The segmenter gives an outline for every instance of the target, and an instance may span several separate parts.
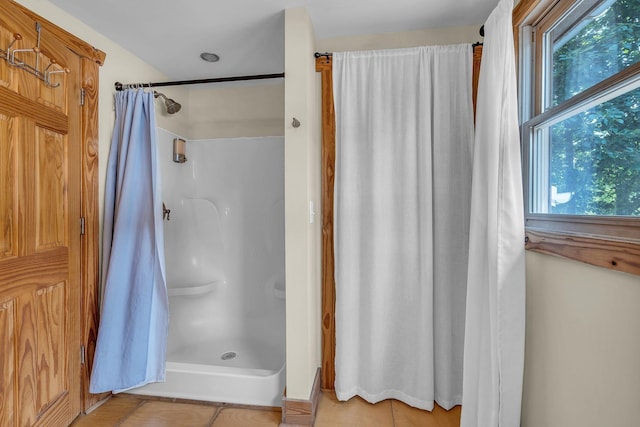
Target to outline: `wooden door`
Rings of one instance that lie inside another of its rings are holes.
[[[52,87],[20,67],[0,58],[0,426],[67,426],[80,411],[81,381],[80,371],[81,309],[80,276],[81,112],[80,108],[81,72],[80,59],[43,28],[40,35],[40,48],[36,51],[16,53],[16,59],[36,68],[42,71],[55,60],[49,70],[69,70],[51,75]],[[30,49],[38,45],[36,21],[5,3],[0,14],[0,48],[4,50],[16,39],[11,49]]]

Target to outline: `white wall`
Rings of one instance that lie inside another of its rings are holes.
[[[287,290],[286,307],[287,329],[286,333],[287,385],[287,397],[294,399],[309,399],[315,373],[320,364],[320,208],[320,189],[319,185],[320,143],[319,116],[320,102],[314,58],[315,42],[312,24],[304,7],[285,10],[285,212],[286,282]],[[312,200],[318,214],[314,223],[309,224],[309,204]],[[302,124],[295,129],[291,123],[294,117]]]
[[[630,427],[639,425],[640,415],[640,277],[592,266],[578,262],[527,251],[527,302],[526,351],[522,427]]]

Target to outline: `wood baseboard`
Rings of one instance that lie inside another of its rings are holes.
[[[284,396],[282,402],[282,419],[280,427],[299,427],[314,426],[320,395],[320,368],[318,368],[315,376],[311,394],[308,400],[290,399]]]

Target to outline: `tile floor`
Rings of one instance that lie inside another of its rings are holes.
[[[113,397],[88,415],[80,416],[70,427],[278,427],[281,419],[281,414],[279,409],[238,407],[211,403],[195,402],[174,402],[169,399],[158,399],[122,394]],[[395,400],[389,400],[372,405],[357,397],[347,402],[338,402],[334,393],[322,392],[315,424],[316,427],[459,427],[461,409],[458,405],[449,412],[437,406],[432,413],[413,408]]]

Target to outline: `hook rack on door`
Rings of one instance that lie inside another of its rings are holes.
[[[22,69],[40,79],[48,86],[54,88],[59,87],[61,83],[53,83],[51,79],[52,75],[71,72],[68,68],[61,68],[56,65],[56,61],[52,58],[46,68],[40,72],[40,47],[41,25],[36,22],[37,41],[37,45],[32,48],[19,48],[11,49],[15,44],[23,39],[22,35],[18,33],[13,34],[14,38],[5,50],[0,47],[0,58],[5,60],[10,65]],[[17,58],[16,53],[22,57],[30,53],[35,53],[34,65],[30,65],[24,61]]]

